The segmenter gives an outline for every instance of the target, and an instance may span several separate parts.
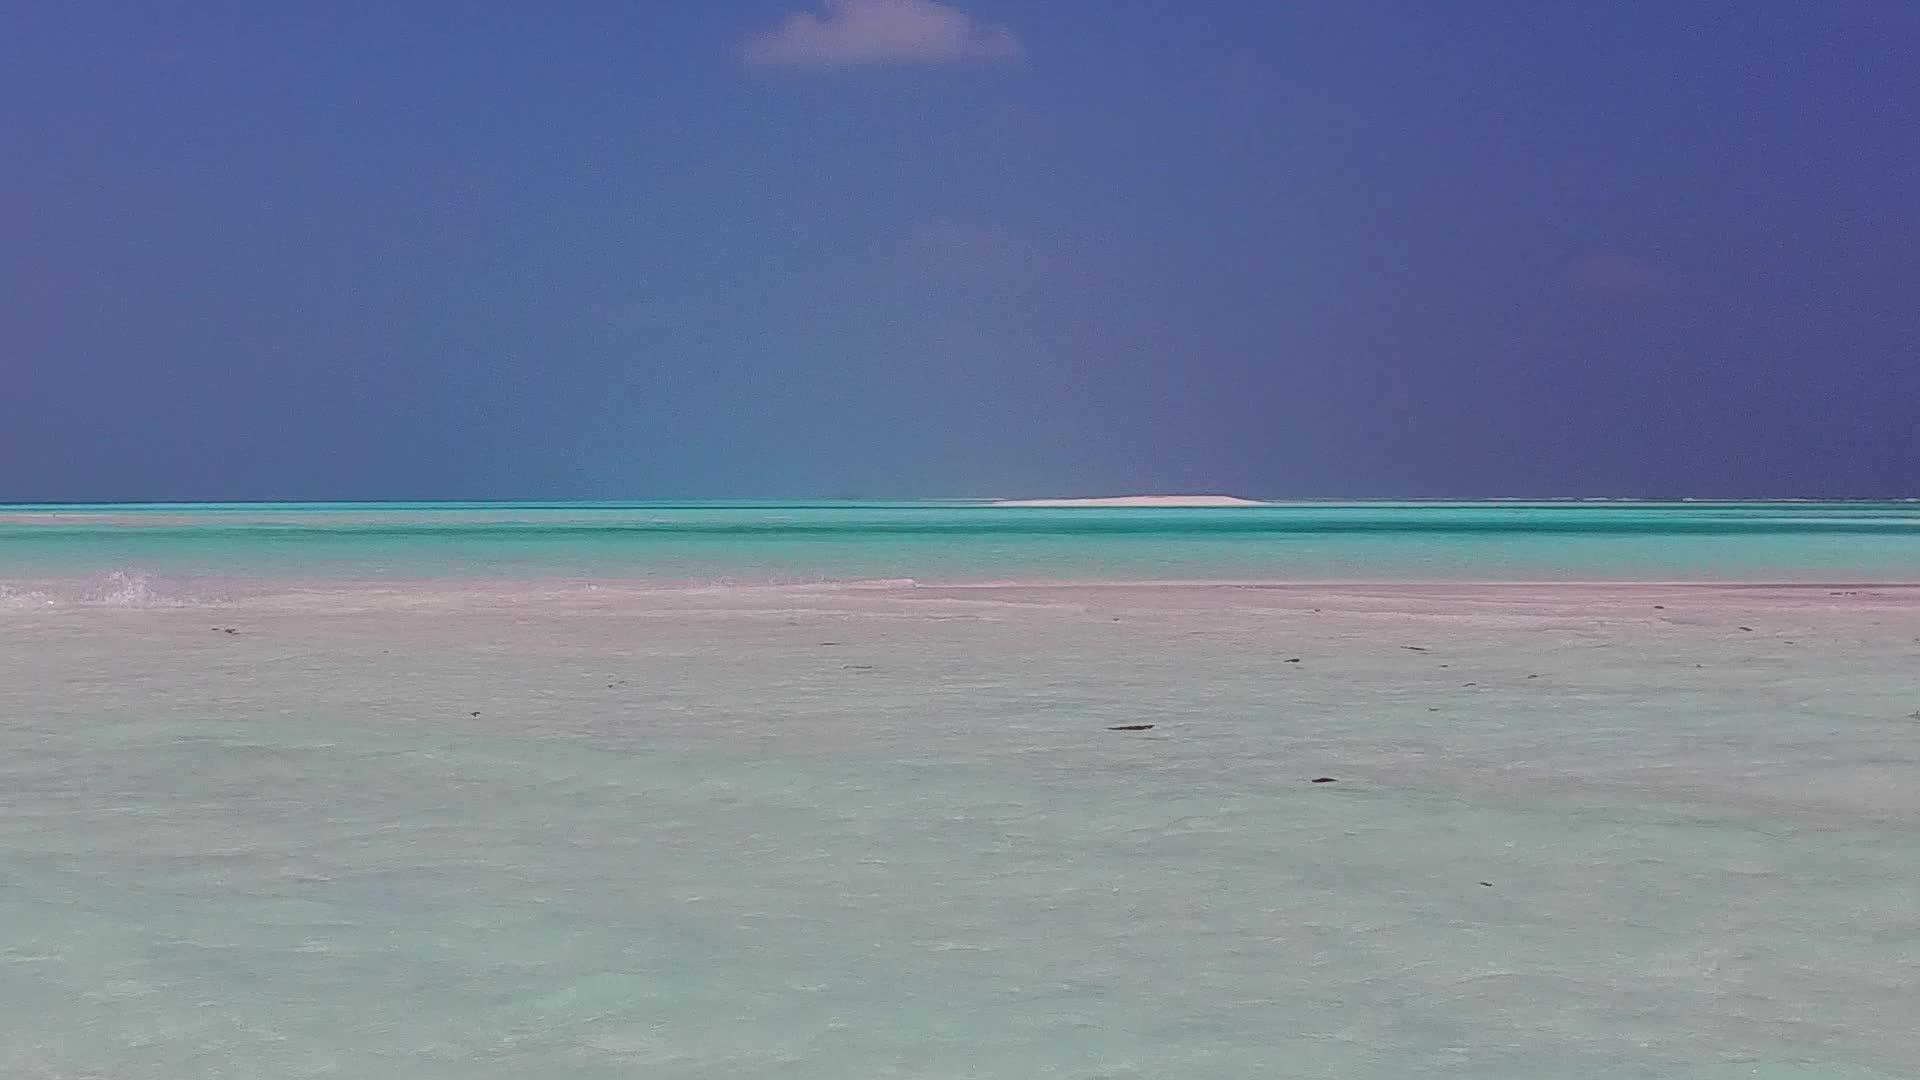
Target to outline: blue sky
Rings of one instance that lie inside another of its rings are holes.
[[[1210,490],[1267,496],[1699,495],[1918,495],[1920,472],[1920,5],[1909,3],[1460,4],[933,0],[501,3],[82,3],[0,11],[0,499],[928,496]]]

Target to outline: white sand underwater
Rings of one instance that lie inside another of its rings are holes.
[[[0,1069],[9,1078],[914,1078],[1889,1077],[1920,1072],[1920,591],[1896,587],[1114,586],[703,590],[478,585],[244,591],[221,603],[23,603],[0,613]]]
[[[1137,495],[1112,497],[1025,499],[1019,500],[999,500],[991,505],[1001,507],[1058,508],[1082,507],[1087,508],[1198,508],[1243,507],[1270,505],[1262,502],[1227,495]]]

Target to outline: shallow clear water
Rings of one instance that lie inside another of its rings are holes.
[[[1611,579],[1920,580],[1920,503],[1776,504],[1392,504],[1362,503],[1219,509],[1008,509],[962,504],[481,504],[15,508],[0,514],[0,578],[72,577],[131,567],[159,576],[475,578],[573,577],[777,581],[908,577],[941,581],[1103,579],[1387,579],[1426,580]]]
[[[1023,1078],[1409,1077],[1878,1078],[1920,1073],[1920,590],[1893,586],[1375,584],[909,586],[871,578],[1035,579],[1065,536],[1089,552],[1082,577],[1122,578],[1139,551],[1138,577],[1233,577],[1219,552],[1323,544],[1350,560],[1366,532],[1210,534],[1173,513],[1162,528],[1101,512],[1064,532],[995,530],[909,508],[821,510],[822,540],[771,532],[778,558],[746,559],[738,509],[672,511],[721,517],[719,539],[556,530],[550,512],[603,522],[598,510],[406,510],[444,523],[421,532],[377,510],[111,511],[148,522],[63,538],[35,514],[8,523],[0,561],[0,794],[0,1075],[40,1078],[308,1077]],[[1613,558],[1659,577],[1892,579],[1910,553],[1901,509],[1874,525],[1776,531],[1764,507],[1717,528],[1679,516],[1571,538],[1609,556],[1530,563],[1591,579]],[[1393,550],[1462,544],[1483,578],[1509,508],[1462,508],[1458,534],[1390,535]],[[896,514],[919,525],[866,563],[833,522]],[[1689,563],[1688,542],[1775,544],[1801,562]],[[856,578],[862,585],[674,587],[731,573]],[[525,514],[549,560],[510,558],[496,518]],[[980,544],[1012,544],[1021,560],[996,563]],[[575,565],[555,552],[601,544]]]

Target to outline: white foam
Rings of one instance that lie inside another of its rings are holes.
[[[31,610],[55,606],[60,603],[59,599],[43,589],[30,588],[0,583],[0,611],[15,610]]]
[[[0,581],[0,610],[27,610],[82,607],[135,608],[207,606],[227,602],[231,594],[204,583],[166,577],[130,567],[105,570],[80,578],[40,579],[21,581]]]

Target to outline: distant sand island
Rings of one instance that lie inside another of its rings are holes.
[[[1136,495],[1118,497],[1003,500],[992,503],[997,507],[1170,507],[1181,508],[1261,506],[1266,504],[1258,501],[1222,495]]]

